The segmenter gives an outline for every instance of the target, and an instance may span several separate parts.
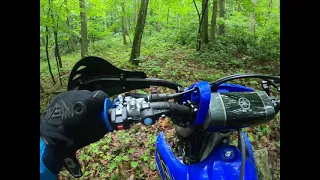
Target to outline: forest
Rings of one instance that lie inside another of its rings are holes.
[[[148,77],[154,77],[176,82],[186,87],[195,82],[203,80],[211,82],[227,75],[243,73],[254,73],[268,75],[280,75],[280,0],[79,0],[40,0],[40,116],[53,97],[58,93],[66,90],[69,75],[74,65],[82,58],[89,56],[96,56],[107,60],[118,68],[145,72]],[[154,125],[147,127],[137,123],[129,130],[109,133],[101,140],[78,151],[77,156],[82,166],[83,176],[79,179],[159,179],[156,169],[154,154],[156,138],[159,132],[164,131],[168,141],[173,143],[174,131],[172,122],[167,118]],[[264,125],[244,129],[247,134],[255,150],[265,150],[267,159],[267,165],[261,165],[259,176],[263,179],[280,179],[280,114],[275,119]],[[260,80],[238,81],[250,87],[260,88]],[[59,173],[58,179],[74,179],[65,169]],[[142,93],[150,92],[151,88],[138,91]]]

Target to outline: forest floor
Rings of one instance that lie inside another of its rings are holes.
[[[197,53],[192,49],[185,47],[176,47],[170,46],[153,47],[146,45],[142,48],[140,63],[137,67],[127,62],[130,56],[130,47],[122,45],[112,45],[112,42],[106,43],[100,43],[98,42],[90,46],[90,55],[96,56],[106,59],[114,65],[122,69],[144,71],[150,77],[155,77],[177,82],[186,87],[194,82],[202,80],[212,81],[227,75],[239,73],[255,73],[280,75],[280,64],[279,60],[269,61],[254,61],[246,56],[241,54],[237,54],[237,59],[230,61],[219,61],[212,58],[209,53]],[[98,142],[92,144],[78,151],[78,157],[81,164],[84,175],[81,179],[158,179],[154,155],[156,137],[159,132],[164,131],[168,140],[171,145],[174,135],[174,131],[172,123],[167,118],[152,126],[148,127],[137,124],[127,131],[120,131],[109,133],[102,139]],[[268,148],[269,165],[273,179],[280,179],[280,112],[276,118],[267,124],[245,129],[250,140],[255,150],[264,148]],[[63,86],[57,83],[53,86],[49,74],[46,60],[40,63],[41,80],[45,89],[45,93],[40,93],[40,114],[41,114],[55,94],[52,92],[57,92],[66,90],[67,81],[70,72],[73,66],[80,58],[80,53],[78,52],[69,53],[62,56],[63,68],[61,73]],[[237,81],[237,82],[259,89],[260,86],[259,81],[253,80],[248,81]],[[64,169],[59,175],[58,179],[72,179],[69,173]],[[53,73],[56,74],[55,62],[52,58]],[[58,76],[55,74],[55,79],[58,80]]]

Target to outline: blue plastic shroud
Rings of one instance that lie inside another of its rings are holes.
[[[191,86],[186,89],[187,90],[194,88],[196,88],[198,89],[194,91],[191,93],[184,94],[183,101],[190,100],[195,103],[199,105],[199,109],[198,114],[194,123],[194,125],[201,125],[204,123],[208,110],[210,102],[211,95],[211,91],[209,83],[205,81],[203,81],[191,85]]]
[[[181,162],[173,153],[169,145],[166,141],[162,131],[157,137],[156,146],[156,162],[159,175],[163,179],[186,180],[193,180],[197,179],[206,180],[237,180],[240,178],[241,156],[239,149],[237,147],[229,145],[220,146],[209,154],[207,158],[200,162],[192,165],[187,165]],[[242,133],[247,147],[249,156],[246,159],[246,164],[244,178],[246,180],[258,180],[257,171],[252,148],[249,140],[245,133]],[[253,89],[243,86],[232,84],[221,84],[218,89],[218,92],[236,92],[253,91]],[[201,97],[201,95],[195,93],[195,94],[183,97],[185,101],[190,98],[194,100],[207,102],[206,95]],[[200,91],[205,91],[207,94],[207,83],[203,82],[200,82],[189,87],[189,89],[196,86],[200,87]]]

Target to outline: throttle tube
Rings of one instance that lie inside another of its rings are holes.
[[[135,98],[144,98],[146,101],[148,99],[148,95],[146,94],[132,93],[126,93],[125,96],[131,96]]]
[[[170,99],[170,96],[167,94],[151,94],[147,97],[148,99],[146,100],[152,102],[159,101],[165,101]]]
[[[152,107],[154,109],[171,110],[169,111],[175,115],[180,116],[187,117],[191,116],[191,108],[188,107],[183,105],[178,104],[171,102],[152,102],[150,103],[150,107]]]

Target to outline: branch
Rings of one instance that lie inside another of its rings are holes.
[[[201,30],[202,24],[202,23],[204,15],[203,15],[205,10],[206,10],[208,6],[207,5],[207,4],[209,0],[206,0],[205,7],[201,13],[201,21],[200,19],[200,15],[198,12],[200,22],[199,21],[199,26],[198,33],[199,35]],[[199,10],[198,9],[196,5],[197,4],[195,4],[197,11]],[[193,0],[194,3],[196,2]]]
[[[61,3],[58,14],[60,14],[63,4],[67,2],[67,0],[65,0]],[[60,16],[58,16],[56,26],[57,24],[57,29],[58,27],[58,25]]]
[[[195,2],[195,0],[193,0],[194,5],[197,11],[198,17],[200,21],[200,15],[199,11]]]

